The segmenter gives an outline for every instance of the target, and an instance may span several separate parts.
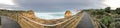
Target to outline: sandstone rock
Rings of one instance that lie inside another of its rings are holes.
[[[70,10],[67,10],[64,15],[65,18],[68,17],[72,16],[72,14]]]
[[[29,10],[29,11],[22,12],[22,15],[29,17],[32,17],[30,18],[35,17],[34,12],[33,10]]]

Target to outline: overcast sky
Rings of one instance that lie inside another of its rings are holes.
[[[21,9],[32,9],[36,11],[37,12],[59,12],[67,10],[71,10],[80,9],[93,8],[104,8],[108,6],[112,7],[113,8],[120,7],[120,0],[0,0],[0,8],[8,8]]]

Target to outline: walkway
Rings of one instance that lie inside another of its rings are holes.
[[[83,13],[84,15],[82,19],[79,23],[77,27],[75,28],[94,28],[94,27],[91,20],[90,15],[87,13],[85,12]]]

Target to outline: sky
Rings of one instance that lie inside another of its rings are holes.
[[[35,12],[59,12],[67,10],[71,10],[80,9],[95,8],[104,8],[108,6],[113,7],[111,8],[115,8],[120,7],[120,0],[0,0],[0,8],[6,8],[19,9],[26,9],[30,10],[28,9],[32,10],[30,9],[37,11]],[[58,11],[58,10],[59,10],[60,11]]]
[[[28,9],[32,10],[30,9],[37,11],[35,12],[59,12],[67,10],[72,10],[79,9],[92,8],[103,8],[107,6],[115,7],[119,7],[119,3],[116,3],[116,1],[119,2],[120,0],[113,0],[115,1],[109,0],[0,0],[0,8],[6,8],[19,9]],[[59,10],[60,11],[58,11],[58,10]]]
[[[45,18],[49,16],[50,18],[54,18],[54,16],[57,17],[56,14],[59,14],[60,17],[62,17],[60,16],[61,15],[61,13],[65,12],[66,10],[74,10],[75,11],[75,10],[89,9],[89,8],[91,9],[91,8],[95,8],[96,9],[96,8],[105,8],[105,7],[111,7],[113,9],[117,8],[117,7],[120,7],[120,0],[0,0],[0,8],[7,8],[8,9],[14,10],[15,9],[15,10],[34,10],[35,11],[36,16],[40,17],[43,16],[43,18]],[[60,13],[57,13],[57,12],[60,12]],[[52,13],[52,14],[49,14],[49,13]],[[42,14],[41,16],[40,14]],[[53,15],[51,16],[51,15]],[[56,14],[55,14],[56,13]],[[63,15],[63,14],[62,14]]]

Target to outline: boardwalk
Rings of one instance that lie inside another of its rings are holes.
[[[90,15],[88,13],[84,12],[84,14],[83,18],[79,23],[77,27],[78,28],[94,28],[94,27],[91,20]]]
[[[2,28],[21,28],[19,24],[16,22],[12,20],[10,20],[12,19],[4,16],[1,16]]]

